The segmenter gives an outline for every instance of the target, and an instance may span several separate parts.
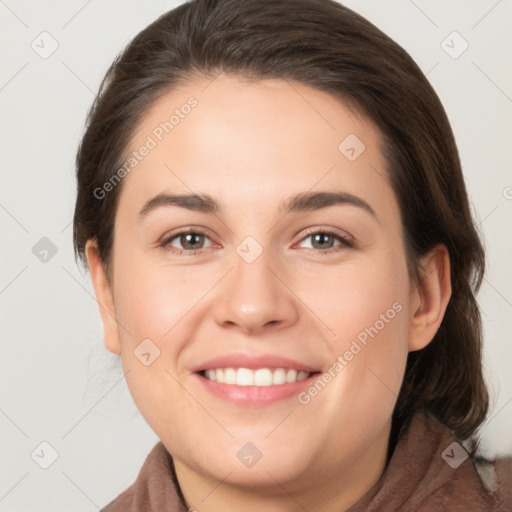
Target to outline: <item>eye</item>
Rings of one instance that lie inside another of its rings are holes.
[[[164,239],[159,245],[162,247],[178,254],[194,255],[209,247],[204,247],[205,240],[209,240],[208,236],[203,231],[195,229],[194,231],[189,228],[187,230],[172,234]],[[176,247],[176,243],[180,245],[180,247]]]
[[[345,237],[333,231],[324,229],[312,228],[307,235],[302,238],[301,242],[308,239],[311,239],[310,247],[306,247],[306,249],[311,250],[315,252],[326,253],[338,252],[347,248],[351,248],[355,245]],[[338,245],[334,245],[337,240]]]
[[[173,233],[166,237],[159,245],[165,249],[180,255],[193,256],[213,246],[213,244],[206,233],[199,229],[189,229]],[[300,241],[311,239],[311,247],[304,247],[309,251],[322,254],[335,252],[354,247],[354,243],[345,237],[333,231],[326,229],[311,228],[307,233]],[[205,247],[205,241],[210,241],[210,245]],[[178,248],[175,244],[179,244]]]

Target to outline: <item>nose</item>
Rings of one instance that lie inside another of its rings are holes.
[[[269,329],[281,329],[293,325],[298,319],[298,308],[297,299],[287,284],[287,273],[281,264],[271,255],[271,251],[264,250],[252,263],[235,253],[233,259],[233,268],[224,279],[218,292],[218,300],[215,307],[215,319],[218,324],[225,328],[237,329],[246,334],[259,334]]]

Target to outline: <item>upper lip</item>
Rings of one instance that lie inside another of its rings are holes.
[[[222,368],[246,368],[250,369],[267,368],[271,369],[284,368],[295,369],[299,371],[313,372],[318,371],[311,367],[300,362],[283,356],[267,354],[257,355],[252,355],[240,353],[234,353],[230,354],[226,354],[212,358],[192,368],[191,371],[195,373],[207,370]]]

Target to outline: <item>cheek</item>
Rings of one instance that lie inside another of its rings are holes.
[[[407,335],[407,318],[404,312],[407,306],[408,292],[408,282],[406,264],[399,258],[389,256],[378,261],[374,258],[362,259],[335,267],[326,268],[321,274],[312,275],[307,272],[308,278],[299,277],[295,285],[299,296],[304,298],[310,308],[331,332],[326,334],[332,352],[338,354],[349,348],[350,342],[356,340],[363,346],[379,351],[392,340],[404,342]],[[381,340],[370,347],[370,340]]]
[[[178,359],[188,337],[186,313],[197,300],[197,293],[188,276],[188,284],[182,272],[165,271],[157,266],[150,267],[145,261],[126,260],[118,259],[116,270],[120,277],[116,285],[116,311],[117,319],[127,330],[120,329],[122,363],[129,390],[142,415],[159,436],[178,443],[188,430],[192,431],[196,428],[193,420],[201,415],[201,411],[197,410],[197,404],[184,393],[181,383],[183,376],[175,364]],[[166,425],[174,420],[179,409],[180,426],[175,429],[167,429]]]
[[[172,335],[172,331],[198,299],[199,287],[191,284],[198,281],[188,270],[161,268],[157,265],[153,266],[147,262],[134,260],[128,261],[120,261],[118,267],[120,279],[116,287],[116,313],[120,322],[127,326],[127,330],[133,334],[131,342],[135,343],[140,336],[162,341]]]
[[[312,296],[309,291],[309,301],[330,330],[325,337],[329,344],[328,351],[333,375],[342,377],[333,379],[332,393],[343,397],[351,404],[354,412],[362,407],[359,418],[363,419],[379,410],[385,415],[393,407],[402,382],[408,351],[408,276],[405,261],[400,254],[388,254],[384,257],[360,260],[350,267],[341,267],[336,271],[332,269],[321,296]],[[303,291],[305,298],[307,291],[306,286]]]

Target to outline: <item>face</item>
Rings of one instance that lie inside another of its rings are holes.
[[[356,481],[377,452],[385,456],[392,413],[398,394],[411,341],[411,319],[415,305],[406,263],[399,209],[379,147],[381,137],[375,126],[327,93],[280,79],[250,82],[221,74],[216,80],[198,79],[165,95],[146,113],[128,149],[141,157],[124,178],[116,216],[113,254],[112,316],[105,317],[105,341],[110,351],[120,353],[129,388],[141,413],[182,469],[211,478],[251,487],[269,486],[269,473],[288,490],[323,481],[348,471]],[[200,194],[201,198],[175,199],[170,196]]]

